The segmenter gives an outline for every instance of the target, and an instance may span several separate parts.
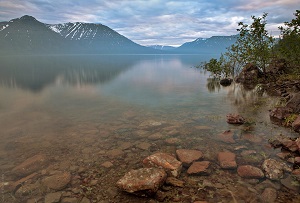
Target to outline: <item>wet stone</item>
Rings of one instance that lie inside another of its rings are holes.
[[[164,169],[167,171],[168,175],[175,177],[176,177],[181,173],[182,167],[182,162],[179,161],[174,157],[168,154],[164,153],[156,153],[147,157],[143,160],[143,165],[146,167],[156,167]]]
[[[284,163],[278,161],[274,159],[267,159],[263,162],[262,167],[266,174],[266,177],[272,180],[277,180],[283,177],[284,173],[284,170],[290,171],[291,173],[291,169]]]
[[[300,132],[300,115],[299,115],[296,120],[292,123],[292,127],[296,132]]]
[[[248,156],[254,154],[256,154],[256,151],[254,150],[245,150],[241,152],[241,155],[244,156]]]
[[[107,153],[106,154],[110,157],[117,157],[123,155],[124,152],[122,150],[118,149],[115,149],[107,151]]]
[[[132,143],[128,142],[124,142],[120,144],[122,145],[119,146],[119,149],[124,150],[131,148],[133,145]]]
[[[142,142],[140,143],[139,143],[135,146],[138,148],[144,150],[148,150],[151,146],[151,144],[146,142]]]
[[[237,171],[238,175],[244,178],[256,179],[257,178],[259,179],[264,177],[264,174],[262,170],[256,167],[249,165],[242,165],[244,166],[239,166],[237,169]]]
[[[261,197],[260,197],[262,202],[265,203],[274,203],[277,197],[277,191],[273,188],[265,188],[265,189],[261,195]]]
[[[222,133],[218,135],[218,138],[222,141],[226,143],[235,143],[236,141],[234,139],[234,132],[230,131],[232,130],[228,130],[226,131],[225,131]]]
[[[197,150],[180,149],[176,150],[176,152],[178,159],[182,162],[184,166],[188,166],[192,164],[192,162],[193,162],[202,158],[203,157],[203,153],[201,151]]]
[[[262,138],[259,136],[251,134],[244,134],[242,137],[242,139],[253,143],[258,143],[262,142]]]
[[[14,168],[12,169],[12,173],[18,176],[25,176],[42,169],[46,164],[46,158],[44,155],[38,154],[40,155],[36,155],[27,159],[23,162]]]
[[[187,173],[190,175],[201,175],[201,174],[205,175],[209,174],[208,167],[209,169],[210,163],[209,161],[202,161],[200,162],[193,162],[193,164],[188,168]]]
[[[219,152],[218,155],[218,160],[221,167],[221,168],[226,169],[235,169],[237,166],[236,159],[236,155],[234,153],[230,152]]]
[[[179,145],[181,143],[181,139],[177,138],[169,138],[165,139],[166,144],[171,145]]]
[[[300,190],[300,182],[296,180],[290,175],[286,178],[280,180],[282,181],[280,181],[282,185],[283,185],[287,188],[291,190],[299,192]]]
[[[103,163],[100,165],[106,168],[109,168],[113,166],[113,163],[109,161],[107,161]]]
[[[148,137],[149,140],[158,140],[163,138],[163,135],[161,133],[157,132],[157,133],[152,134],[149,136]]]
[[[15,193],[15,196],[18,197],[26,196],[31,194],[38,190],[41,186],[40,184],[36,182],[37,183],[29,184],[21,185],[21,187],[19,187]]]
[[[45,196],[45,203],[56,203],[60,202],[62,196],[61,192],[58,192],[54,193],[50,193]]]
[[[229,114],[225,117],[227,118],[227,123],[232,124],[241,124],[245,123],[245,119],[240,115],[236,114]]]
[[[47,187],[48,188],[55,190],[60,190],[65,188],[70,183],[71,179],[71,174],[67,172],[62,172],[64,173],[60,173],[47,177],[46,178],[42,180],[43,185]]]
[[[184,187],[184,181],[182,181],[176,178],[172,177],[167,177],[166,182],[167,186],[168,185],[179,187]]]
[[[91,202],[88,198],[84,197],[83,197],[80,202],[81,203],[90,203]]]
[[[143,168],[136,170],[132,170],[125,174],[117,183],[117,187],[120,189],[129,193],[132,193],[141,196],[150,196],[154,195],[157,191],[163,184],[166,180],[167,176],[166,172],[162,169],[154,168]]]

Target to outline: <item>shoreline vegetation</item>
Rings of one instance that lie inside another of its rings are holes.
[[[265,13],[260,17],[251,16],[252,20],[252,24],[248,25],[242,22],[238,23],[239,28],[237,30],[239,33],[236,43],[227,48],[227,52],[221,54],[219,59],[213,58],[208,61],[201,64],[196,67],[210,72],[212,77],[219,80],[221,85],[226,86],[230,85],[233,81],[240,83],[247,89],[253,89],[258,86],[262,87],[270,96],[280,96],[284,102],[282,106],[276,107],[270,111],[270,119],[277,124],[293,128],[296,132],[300,132],[300,10],[296,10],[294,19],[289,22],[285,22],[283,26],[279,27],[280,35],[279,39],[276,39],[267,32],[266,28],[267,22],[266,18],[268,14]]]

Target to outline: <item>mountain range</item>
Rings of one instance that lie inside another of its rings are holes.
[[[101,24],[75,22],[77,23],[51,24],[46,24],[37,20],[31,16],[26,15],[18,18],[5,22],[0,22],[0,42],[1,46],[0,51],[0,55],[19,54],[166,54],[170,53],[179,54],[191,54],[212,53],[217,54],[226,50],[226,48],[235,42],[237,36],[218,36],[205,39],[206,38],[199,38],[194,41],[185,43],[179,47],[155,45],[146,47],[138,44],[134,42],[110,28]]]

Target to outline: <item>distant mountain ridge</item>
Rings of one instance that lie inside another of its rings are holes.
[[[237,36],[217,36],[205,39],[206,38],[199,38],[191,42],[185,43],[179,47],[156,45],[145,47],[134,42],[103,24],[85,23],[77,22],[73,23],[53,24],[45,24],[28,15],[5,22],[0,22],[0,54],[196,54],[211,53],[218,54],[227,50],[226,48],[235,42]]]
[[[213,36],[209,38],[198,38],[194,41],[185,43],[176,49],[176,51],[187,53],[221,53],[226,51],[226,48],[230,46],[236,42],[238,35],[233,35],[231,36]]]
[[[0,45],[1,43],[0,53],[9,54],[22,53],[45,54],[80,54],[117,53],[115,54],[124,53],[130,54],[133,53],[158,53],[158,51],[137,44],[108,27],[101,24],[85,23],[73,23],[57,24],[51,25],[42,23],[31,16],[26,15],[22,17],[14,19],[8,22],[0,22]]]

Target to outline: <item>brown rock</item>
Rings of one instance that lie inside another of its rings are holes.
[[[117,187],[120,189],[129,193],[132,193],[141,196],[150,196],[154,195],[157,191],[163,184],[166,180],[167,176],[166,172],[162,169],[154,168],[143,168],[136,170],[132,170],[125,174],[117,183]]]
[[[279,123],[283,121],[286,118],[292,113],[292,109],[287,107],[277,107],[273,109],[270,112],[270,119],[274,122],[278,123],[279,121]]]
[[[242,137],[243,140],[246,140],[253,143],[258,143],[262,142],[262,138],[256,135],[250,134],[244,134]]]
[[[219,139],[226,143],[235,143],[235,140],[233,138],[234,134],[231,130],[227,130],[220,134],[218,136]]]
[[[183,164],[184,165],[188,166],[193,162],[200,159],[203,155],[201,151],[197,150],[180,149],[179,149],[175,151],[177,152],[176,153],[178,158]]]
[[[142,142],[138,144],[137,143],[136,147],[143,150],[148,150],[151,146],[151,144],[146,142]]]
[[[143,165],[146,167],[155,167],[164,169],[167,171],[168,175],[170,175],[174,177],[176,177],[180,174],[182,167],[182,163],[179,161],[174,157],[168,154],[164,153],[157,153],[146,157],[143,161]]]
[[[287,103],[286,107],[290,108],[294,111],[292,112],[299,113],[300,113],[300,93],[298,93],[294,95]]]
[[[107,161],[103,163],[100,165],[106,168],[109,168],[113,166],[113,163],[109,161]]]
[[[296,132],[300,132],[300,116],[298,116],[296,120],[292,123],[292,127]]]
[[[159,132],[152,134],[149,136],[148,137],[149,140],[158,140],[163,138],[163,135]]]
[[[70,183],[71,179],[71,174],[67,172],[62,172],[64,173],[59,173],[45,178],[42,182],[45,186],[51,189],[58,190],[64,189]]]
[[[236,155],[234,153],[228,152],[219,152],[218,155],[218,160],[220,164],[221,168],[226,169],[235,169],[237,166],[236,159],[235,161]]]
[[[245,119],[241,116],[237,114],[229,114],[225,117],[227,117],[227,123],[232,124],[241,124],[245,123]]]
[[[28,181],[29,181],[33,178],[39,174],[36,173],[32,173],[34,174],[31,174],[21,179],[10,184],[6,187],[4,188],[8,191],[13,191],[18,187],[16,186],[23,185]]]
[[[184,181],[182,181],[176,178],[172,177],[167,177],[166,182],[166,184],[178,187],[184,187]]]
[[[169,138],[165,139],[165,142],[169,145],[179,145],[181,142],[182,141],[178,138]]]
[[[14,168],[12,170],[13,173],[18,176],[23,176],[28,175],[41,169],[46,165],[46,158],[44,155],[38,154],[40,155],[36,155],[27,159],[23,162]]]
[[[193,203],[207,203],[207,201],[196,201]]]
[[[263,178],[264,176],[264,174],[261,169],[258,168],[250,165],[242,165],[244,166],[239,166],[237,169],[237,171],[238,175],[244,178],[249,178],[254,179],[258,178],[256,179]]]
[[[210,167],[210,162],[208,161],[203,161],[199,162],[195,162],[188,168],[187,172],[190,176],[191,175],[206,174],[205,175],[209,173],[208,171],[209,165]]]
[[[106,154],[110,157],[116,157],[121,156],[124,152],[120,149],[114,149],[107,151],[107,153]]]
[[[59,203],[61,199],[62,194],[61,192],[58,192],[54,193],[50,193],[45,196],[45,203]]]
[[[261,195],[261,201],[264,203],[274,203],[277,197],[277,191],[273,188],[265,188],[265,189]]]

